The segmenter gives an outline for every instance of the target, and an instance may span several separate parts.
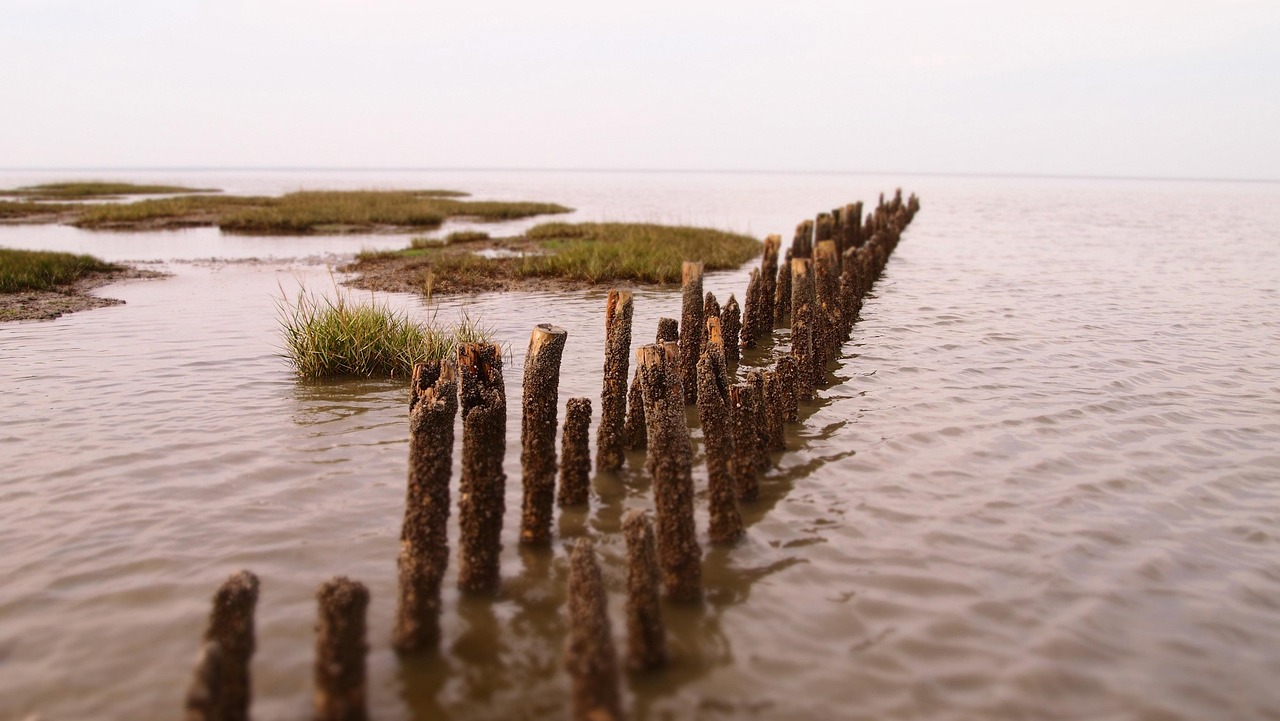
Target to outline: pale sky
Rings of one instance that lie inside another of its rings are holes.
[[[250,167],[581,168],[990,173],[1280,179],[1280,0],[801,2],[509,2],[333,0],[0,0],[0,168]]]

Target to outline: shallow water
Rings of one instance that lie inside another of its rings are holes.
[[[666,608],[677,663],[662,674],[625,680],[633,718],[1280,718],[1280,423],[1280,185],[825,175],[601,173],[125,173],[126,178],[219,186],[235,192],[283,192],[301,187],[456,187],[487,197],[557,201],[580,209],[570,220],[643,220],[705,224],[783,236],[811,213],[901,185],[920,194],[925,207],[900,244],[818,401],[805,407],[757,503],[745,508],[749,537],[731,550],[704,546],[708,601],[701,609]],[[330,288],[327,267],[363,247],[402,247],[406,237],[228,238],[211,229],[149,234],[95,234],[63,227],[0,227],[0,246],[77,250],[116,260],[155,261],[174,276],[101,288],[128,304],[44,322],[0,325],[5,405],[0,413],[0,717],[159,719],[176,716],[214,589],[230,572],[249,567],[262,577],[254,716],[264,720],[308,717],[315,586],[338,573],[370,586],[370,702],[375,719],[566,717],[568,681],[560,667],[568,539],[590,533],[604,558],[616,639],[622,643],[623,565],[619,521],[625,508],[650,506],[649,484],[634,456],[622,474],[595,477],[592,511],[560,513],[555,549],[531,553],[516,546],[520,383],[524,347],[533,324],[550,320],[569,330],[560,397],[600,397],[605,291],[503,294],[447,300],[434,312],[449,320],[463,304],[508,343],[508,484],[502,597],[492,604],[446,592],[442,656],[402,663],[388,648],[407,454],[406,387],[396,382],[297,383],[278,353],[274,302],[297,287]],[[651,341],[658,316],[679,314],[678,290],[637,291],[634,344]],[[709,275],[706,286],[722,300],[746,286],[746,270]],[[0,187],[47,179],[45,175],[4,173]],[[392,295],[393,302],[425,314],[417,298]]]

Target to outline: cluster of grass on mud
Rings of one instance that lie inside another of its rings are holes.
[[[115,182],[88,181],[64,182],[26,186],[10,190],[0,190],[0,196],[22,197],[39,200],[75,200],[98,199],[134,195],[200,193],[219,192],[215,189],[194,188],[170,185],[151,185]]]
[[[189,196],[144,200],[134,203],[93,205],[82,207],[72,224],[82,228],[129,230],[213,225],[227,232],[264,235],[333,233],[428,229],[438,227],[450,218],[467,217],[487,221],[509,220],[539,215],[572,212],[569,208],[557,204],[519,201],[470,201],[457,199],[466,194],[447,190],[367,191],[300,191],[277,197],[241,196]]]
[[[311,379],[346,377],[376,377],[409,378],[415,364],[452,355],[460,343],[489,341],[489,332],[465,315],[454,325],[441,325],[433,317],[426,323],[416,322],[405,313],[371,297],[367,303],[355,302],[349,294],[338,292],[335,298],[317,296],[303,289],[293,303],[282,297],[279,303],[279,319],[285,345],[285,354],[300,377]]]
[[[14,201],[10,200],[0,200],[0,220],[15,220],[39,217],[50,217],[77,210],[77,206],[72,204],[38,202],[27,200]]]
[[[759,254],[761,242],[749,236],[708,228],[629,223],[547,223],[532,227],[523,237],[491,239],[488,249],[504,251],[495,257],[482,257],[452,243],[418,242],[404,251],[362,253],[352,269],[363,274],[356,285],[386,290],[426,290],[443,293],[506,289],[536,281],[553,281],[575,286],[625,282],[648,284],[679,283],[683,260],[701,261],[707,271],[735,268]]]
[[[9,293],[42,290],[55,290],[70,284],[90,274],[116,271],[122,268],[87,255],[78,255],[70,253],[6,249],[0,248],[0,293]]]

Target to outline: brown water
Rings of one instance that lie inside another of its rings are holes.
[[[819,401],[806,406],[757,503],[744,509],[750,533],[738,547],[706,550],[707,604],[666,610],[677,663],[662,674],[625,680],[633,718],[1242,719],[1280,718],[1280,257],[1280,185],[858,176],[558,173],[261,173],[124,174],[126,178],[221,186],[237,192],[281,192],[299,187],[459,187],[485,197],[545,199],[580,208],[574,219],[631,219],[698,223],[783,235],[811,213],[903,184],[924,200]],[[441,656],[403,662],[388,648],[407,455],[406,387],[396,382],[297,383],[278,354],[274,299],[302,282],[318,290],[329,284],[325,264],[363,247],[401,247],[404,237],[226,239],[210,229],[158,234],[93,234],[60,227],[0,228],[0,246],[70,249],[117,259],[156,260],[174,277],[102,288],[128,304],[39,323],[0,325],[0,453],[0,719],[159,719],[176,717],[214,589],[230,572],[249,567],[263,578],[254,673],[256,719],[307,718],[315,586],[338,573],[370,586],[370,702],[376,719],[567,717],[567,680],[561,668],[568,539],[590,533],[604,557],[616,638],[622,642],[622,512],[651,503],[639,456],[620,474],[595,477],[592,511],[561,513],[555,550],[531,553],[516,546],[520,377],[524,345],[535,322],[553,321],[569,330],[560,396],[600,395],[605,291],[496,295],[446,302],[436,312],[450,319],[463,302],[515,350],[508,363],[508,485],[502,597],[494,603],[446,595]],[[643,290],[636,294],[635,344],[650,341],[659,315],[678,315],[679,292]],[[746,271],[709,275],[706,287],[723,299],[745,289]],[[46,178],[0,173],[4,187]],[[261,263],[196,261],[198,258],[275,258]],[[392,299],[421,314],[416,298]]]

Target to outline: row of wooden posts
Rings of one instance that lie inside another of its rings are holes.
[[[670,602],[692,603],[702,599],[702,555],[694,520],[693,453],[684,407],[696,403],[704,437],[712,544],[732,544],[746,532],[737,505],[758,499],[760,475],[770,466],[769,452],[785,450],[785,424],[797,422],[798,401],[810,399],[849,336],[865,296],[920,206],[914,194],[904,201],[900,190],[863,219],[862,203],[854,203],[800,224],[780,266],[781,238],[767,237],[760,268],[752,270],[742,308],[732,295],[722,307],[712,293],[703,293],[701,263],[684,262],[681,320],[660,319],[655,343],[638,348],[636,369],[628,386],[633,307],[630,292],[613,290],[607,297],[604,379],[596,444],[596,470],[617,471],[631,449],[647,448],[645,468],[654,481],[655,523],[638,510],[629,511],[622,521],[627,551],[627,666],[649,671],[667,663],[666,634],[661,617],[660,588]],[[492,594],[498,590],[505,491],[506,399],[500,346],[479,342],[460,347],[456,360],[431,361],[414,368],[409,404],[410,438],[408,482],[398,564],[399,588],[392,644],[401,653],[429,652],[439,647],[442,582],[449,562],[447,530],[455,418],[461,410],[463,433],[459,499],[458,588],[471,593]],[[589,502],[591,400],[574,397],[567,402],[559,464],[555,451],[560,364],[568,333],[546,323],[533,330],[524,367],[521,440],[522,502],[519,543],[536,546],[551,545],[554,506],[580,506]],[[258,578],[246,570],[231,577],[215,594],[208,629],[186,699],[187,721],[241,721],[248,718]],[[619,667],[610,629],[605,593],[591,538],[574,543],[569,572],[570,635],[566,653],[576,719],[622,719]],[[362,584],[340,576],[320,586],[315,668],[315,719],[348,721],[366,718],[365,616],[370,594]],[[742,383],[732,383],[730,372],[741,355],[789,319],[791,350],[768,369],[749,369]]]

